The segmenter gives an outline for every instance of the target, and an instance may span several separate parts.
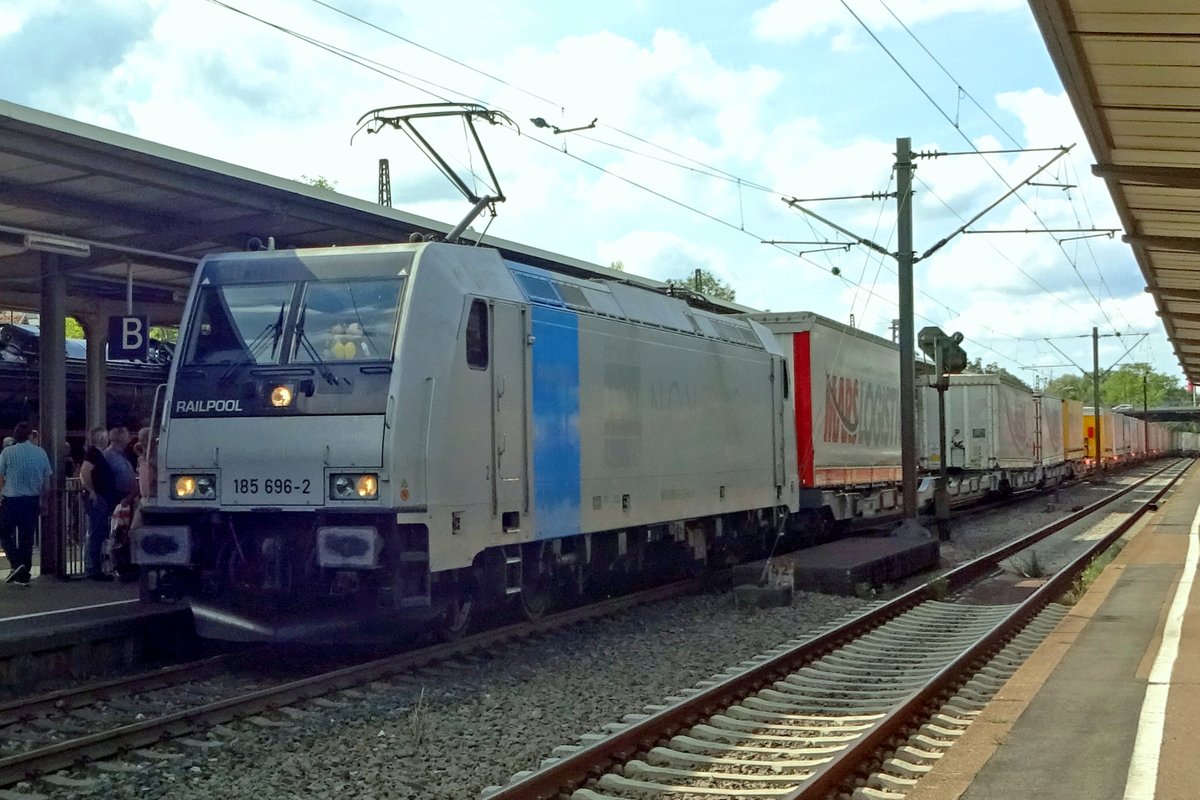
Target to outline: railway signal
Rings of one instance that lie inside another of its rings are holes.
[[[964,335],[958,332],[948,335],[937,326],[929,326],[921,329],[917,338],[918,345],[923,353],[934,361],[935,387],[938,393],[939,461],[939,475],[934,496],[935,518],[940,540],[948,541],[950,537],[949,520],[950,516],[947,490],[945,400],[945,392],[949,386],[947,375],[961,373],[968,364],[967,355],[960,345]]]
[[[947,335],[937,326],[929,326],[921,329],[918,335],[918,345],[924,354],[933,360],[939,388],[946,385],[945,375],[962,373],[966,368],[968,362],[967,355],[960,345],[964,335],[959,332]]]

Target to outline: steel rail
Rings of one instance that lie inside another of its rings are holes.
[[[548,800],[573,791],[619,763],[694,725],[841,646],[926,601],[935,598],[943,589],[935,585],[946,580],[952,589],[962,587],[995,569],[1000,561],[1114,502],[1180,463],[1176,461],[1104,499],[1037,530],[1014,543],[996,548],[963,566],[861,614],[843,625],[819,635],[785,652],[775,655],[753,668],[710,686],[683,700],[634,723],[608,737],[585,746],[560,760],[506,785],[488,796],[488,800]],[[1132,524],[1148,507],[1148,502],[1128,524]],[[1178,476],[1155,496],[1155,503]],[[1100,541],[1116,540],[1109,536]]]
[[[1066,565],[1021,603],[983,637],[964,651],[900,704],[895,706],[849,747],[839,753],[830,761],[816,767],[813,773],[801,786],[783,796],[780,800],[812,800],[825,797],[851,779],[861,766],[913,722],[914,718],[925,717],[936,711],[938,701],[966,681],[977,668],[1024,628],[1038,613],[1068,590],[1076,578],[1099,555],[1111,546],[1146,513],[1156,507],[1159,500],[1187,471],[1189,464],[1172,477],[1154,496],[1144,502],[1115,528]]]
[[[266,652],[266,648],[245,652],[229,652],[149,670],[31,696],[21,697],[0,703],[0,726],[25,719],[43,711],[73,709],[112,695],[116,691],[148,690],[172,686],[219,672],[241,661],[254,660]]]
[[[381,677],[476,652],[510,641],[544,634],[588,620],[696,591],[701,583],[693,578],[557,613],[537,621],[516,623],[491,630],[454,642],[439,644],[350,666],[163,715],[9,756],[0,759],[0,788],[37,775],[70,767],[80,762],[104,758],[128,749],[146,746],[202,728],[364,683]]]

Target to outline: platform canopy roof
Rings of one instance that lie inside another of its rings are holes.
[[[274,238],[277,248],[405,242],[411,233],[446,233],[452,226],[334,192],[211,159],[0,100],[0,308],[37,310],[42,251],[62,251],[68,274],[66,308],[68,315],[85,311],[106,300],[118,304],[126,299],[128,274],[132,272],[137,304],[153,310],[151,322],[167,324],[178,317],[197,261],[207,253],[243,250]],[[488,236],[484,242],[516,261],[585,277],[608,276],[655,288],[663,284]],[[70,255],[82,243],[87,245],[87,255]],[[719,303],[727,311],[741,308]]]
[[[1194,384],[1200,384],[1200,4],[1195,0],[1029,0],[1058,71],[1098,162],[1092,172],[1106,180],[1133,251],[1186,377]]]

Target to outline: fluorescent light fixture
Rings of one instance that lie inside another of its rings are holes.
[[[24,245],[27,249],[64,255],[83,258],[90,256],[90,245],[86,242],[70,238],[40,234],[24,234]]]

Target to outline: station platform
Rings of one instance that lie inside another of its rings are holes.
[[[993,699],[960,739],[906,797],[910,800],[995,800],[1021,797],[1063,800],[1190,800],[1200,795],[1200,768],[1193,726],[1200,713],[1200,594],[1193,585],[1200,545],[1200,466],[1192,467],[1157,512],[1146,516],[1120,553],[1045,642]]]
[[[171,658],[192,642],[191,613],[189,607],[140,603],[137,583],[104,583],[86,580],[64,580],[35,573],[29,588],[0,583],[0,693],[24,690],[44,682],[102,673],[110,669],[130,667],[148,661]]]

